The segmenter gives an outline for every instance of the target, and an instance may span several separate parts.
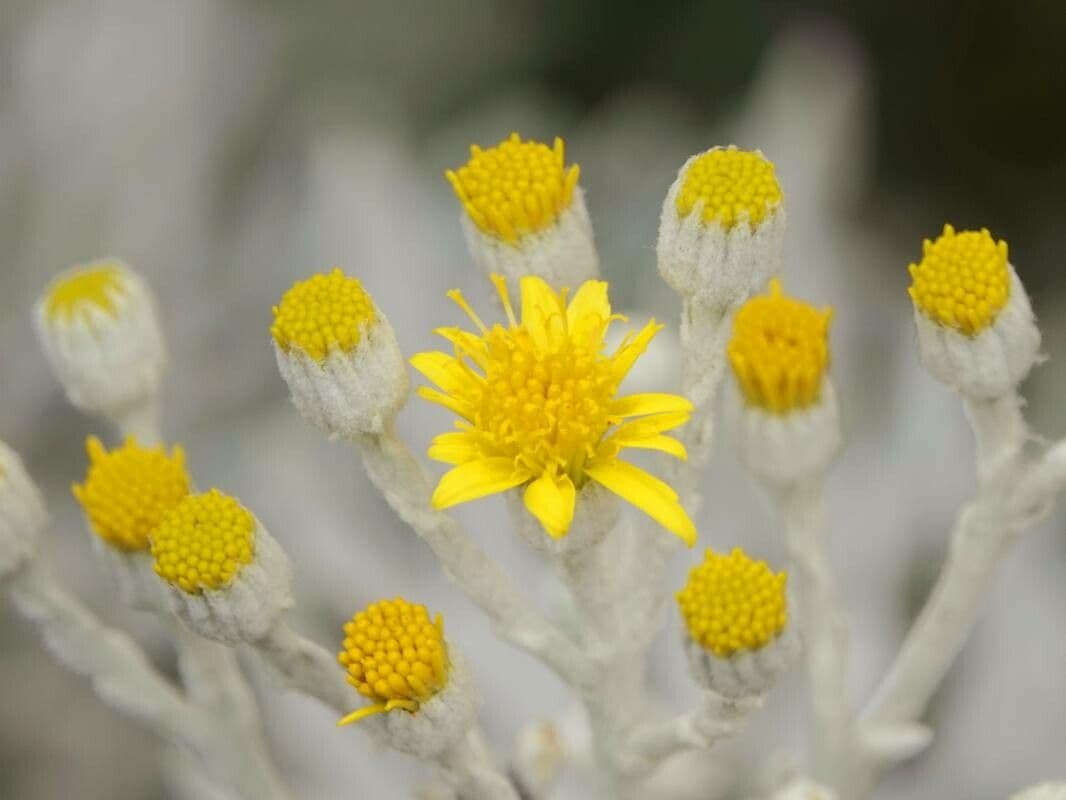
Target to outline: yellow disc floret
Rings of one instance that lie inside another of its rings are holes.
[[[401,597],[371,604],[344,625],[345,637],[337,660],[346,668],[348,682],[374,703],[351,714],[340,721],[341,726],[373,714],[401,708],[412,713],[443,688],[447,682],[450,665],[447,645],[443,637],[443,619],[439,614],[433,620],[424,606],[410,603]]]
[[[255,547],[255,521],[253,515],[235,499],[214,489],[202,494],[191,495],[166,514],[162,522],[150,537],[155,572],[168,583],[189,594],[199,595],[204,589],[217,590],[226,587],[243,566],[251,563]]]
[[[773,163],[757,152],[739,150],[732,146],[728,148],[715,148],[698,157],[686,172],[676,203],[679,216],[686,217],[692,212],[698,202],[702,202],[702,219],[704,223],[718,223],[728,230],[745,219],[753,229],[758,225],[780,205],[783,195],[776,177]]]
[[[715,553],[708,547],[704,562],[691,570],[686,585],[677,595],[677,601],[690,637],[705,649],[717,656],[727,658],[739,652],[757,650],[770,643],[784,628],[788,619],[785,587],[787,578],[786,572],[773,573],[764,561],[753,561],[739,546],[727,555]]]
[[[111,316],[115,315],[115,298],[125,293],[121,269],[113,264],[96,264],[71,270],[56,278],[48,288],[45,301],[45,312],[50,321],[64,320],[68,321],[77,316],[88,317],[91,308],[95,308]]]
[[[421,387],[419,394],[463,417],[458,430],[437,436],[428,455],[455,466],[443,476],[433,496],[434,507],[441,509],[520,486],[524,487],[524,504],[554,539],[568,534],[578,492],[590,479],[636,505],[691,545],[697,531],[670,486],[617,456],[625,447],[658,450],[684,459],[685,447],[665,433],[687,422],[692,405],[683,397],[662,393],[619,396],[619,385],[661,326],[653,321],[625,339],[613,353],[606,352],[605,333],[614,319],[605,282],[587,280],[574,294],[553,289],[539,277],[521,278],[521,321],[516,315],[503,277],[493,276],[509,324],[487,327],[457,291],[449,294],[479,328],[479,334],[450,327],[437,332],[454,345],[454,355],[441,352],[419,353],[411,363],[442,390]]]
[[[351,352],[359,344],[365,327],[373,323],[375,314],[373,302],[358,280],[345,275],[339,267],[326,274],[318,274],[306,280],[295,283],[283,296],[278,306],[273,307],[274,320],[271,330],[272,336],[283,351],[298,349],[317,361],[324,361],[331,351]]]
[[[189,477],[185,469],[183,450],[176,445],[168,455],[163,447],[143,448],[131,437],[120,447],[107,451],[97,437],[90,437],[86,443],[90,463],[84,483],[71,488],[88,517],[92,530],[107,543],[123,551],[142,551],[148,549],[150,536],[166,514],[183,500],[189,492]]]
[[[470,218],[483,231],[514,244],[524,234],[538,232],[550,226],[570,205],[579,175],[579,165],[565,166],[564,141],[556,137],[553,148],[533,140],[523,141],[516,132],[494,147],[484,150],[475,145],[471,147],[471,157],[468,163],[456,171],[448,170],[446,176]]]
[[[975,335],[989,326],[1007,302],[1010,286],[1007,242],[994,240],[988,230],[955,232],[953,226],[945,225],[942,235],[934,241],[923,241],[923,256],[920,263],[908,266],[913,281],[908,291],[916,307],[929,319],[970,336]]]
[[[809,406],[819,399],[822,379],[829,363],[828,329],[832,314],[831,309],[819,309],[784,295],[779,281],[775,279],[770,282],[770,294],[752,298],[739,310],[734,321],[734,333],[726,351],[746,402],[775,413],[785,413]]]

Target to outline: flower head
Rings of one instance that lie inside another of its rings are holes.
[[[304,281],[298,281],[283,295],[279,304],[273,308],[274,321],[270,332],[281,349],[287,352],[294,348],[299,349],[317,361],[323,361],[332,349],[350,353],[359,344],[364,327],[374,324],[376,314],[373,303],[358,279],[345,275],[339,267],[326,274],[318,274]]]
[[[563,140],[556,137],[553,147],[531,140],[523,141],[517,132],[488,150],[473,144],[469,162],[455,171],[447,170],[446,176],[469,217],[481,231],[513,244],[525,234],[539,232],[549,227],[571,204],[580,171],[578,164],[566,167]]]
[[[108,451],[97,437],[89,437],[85,442],[90,464],[83,484],[72,486],[74,495],[83,508],[94,533],[110,546],[126,552],[145,551],[149,548],[149,538],[168,512],[179,504],[188,494],[190,482],[184,463],[184,452],[180,446],[174,446],[169,454],[162,446],[144,448],[132,436],[121,446]]]
[[[168,512],[151,536],[151,550],[155,571],[163,580],[186,593],[197,595],[206,589],[217,590],[226,587],[243,567],[251,563],[255,549],[255,521],[253,515],[235,499],[213,489],[206,493],[189,496]]]
[[[443,391],[422,387],[419,395],[457,413],[459,431],[437,435],[428,454],[455,467],[442,477],[432,499],[436,508],[444,508],[523,485],[525,505],[552,537],[566,536],[572,520],[577,491],[591,479],[637,506],[691,545],[696,537],[695,528],[670,486],[617,456],[627,447],[659,450],[684,459],[683,445],[663,433],[685,423],[692,411],[689,401],[672,394],[618,395],[620,383],[661,326],[652,321],[609,354],[604,353],[604,335],[610,323],[621,318],[611,313],[606,282],[587,281],[567,300],[567,291],[556,292],[538,277],[524,277],[521,282],[521,320],[515,315],[504,279],[493,276],[509,322],[487,327],[456,290],[449,295],[470,317],[478,329],[477,334],[453,327],[436,331],[455,346],[454,355],[434,351],[416,355],[411,363]]]
[[[126,293],[121,267],[115,263],[103,261],[58,276],[47,288],[44,300],[46,315],[53,321],[60,319],[68,321],[76,316],[86,319],[91,319],[92,309],[113,317],[116,313],[116,300]]]
[[[402,597],[373,603],[353,616],[344,626],[345,638],[337,660],[347,669],[347,681],[374,704],[351,713],[337,724],[345,725],[374,714],[400,709],[413,712],[444,688],[448,680],[450,669],[449,651],[443,636],[443,618],[438,614],[433,620],[424,606],[410,603]]]
[[[1004,240],[995,241],[988,230],[956,232],[952,225],[945,225],[941,236],[934,241],[923,241],[923,256],[920,262],[909,266],[912,282],[909,292],[916,308],[933,321],[972,336],[987,328],[1007,303],[1010,290],[1011,277],[1008,265],[1008,246]]]
[[[741,307],[734,320],[734,333],[727,350],[733,370],[746,401],[765,410],[777,413],[786,413],[809,406],[818,400],[823,378],[829,363],[828,329],[832,314],[831,309],[819,309],[784,295],[779,280],[771,280],[769,295],[754,297]]]
[[[727,555],[715,553],[708,547],[704,562],[691,570],[687,584],[677,595],[677,601],[690,637],[708,651],[721,658],[727,658],[740,651],[754,651],[766,646],[783,630],[787,622],[785,585],[787,580],[786,572],[773,573],[765,562],[753,560],[738,546]]]
[[[70,268],[53,279],[41,294],[35,308],[35,324],[44,350],[71,403],[83,411],[101,414],[121,424],[122,419],[153,402],[162,374],[165,360],[163,340],[157,317],[155,300],[147,284],[131,269],[112,258]]]
[[[745,221],[754,229],[780,205],[783,196],[775,174],[774,165],[758,152],[739,150],[732,146],[728,148],[716,148],[702,154],[691,163],[685,172],[681,189],[676,199],[677,216],[685,217],[694,211],[698,202],[701,206],[701,221],[706,224],[716,223],[727,229]]]
[[[685,301],[719,316],[737,307],[782,271],[785,213],[782,190],[776,178],[774,164],[757,151],[743,151],[733,146],[713,148],[686,160],[663,201],[656,254],[660,275]]]
[[[294,404],[305,419],[332,437],[350,438],[381,433],[403,405],[409,393],[408,377],[402,354],[391,325],[358,280],[336,268],[327,274],[317,274],[292,286],[273,309],[274,320],[271,330],[278,367],[289,388]]]

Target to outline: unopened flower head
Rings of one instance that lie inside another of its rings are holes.
[[[752,560],[738,547],[728,554],[718,554],[708,547],[703,563],[692,569],[685,587],[677,595],[677,601],[690,637],[718,657],[727,658],[740,651],[753,651],[764,647],[784,629],[788,619],[785,587],[787,576],[786,572],[773,573],[765,562]]]
[[[687,168],[676,203],[678,217],[686,217],[695,212],[706,225],[718,224],[729,230],[739,224],[746,224],[753,230],[763,223],[768,216],[775,213],[783,198],[780,186],[776,178],[774,165],[758,152],[716,148],[697,157]]]
[[[336,268],[328,273],[315,275],[292,286],[273,310],[274,322],[271,328],[279,370],[289,386],[294,403],[304,418],[331,436],[349,438],[383,432],[405,401],[408,393],[406,368],[391,326],[358,280]]]
[[[252,562],[255,546],[255,521],[253,515],[235,499],[214,489],[206,493],[192,496],[167,513],[152,535],[151,548],[156,573],[168,583],[189,594],[201,594],[205,589],[218,590],[228,586],[240,569]]]
[[[804,408],[818,401],[829,359],[828,330],[832,314],[830,309],[819,309],[784,295],[780,282],[774,278],[771,282],[768,295],[754,297],[744,304],[735,317],[733,336],[728,346],[728,357],[739,386],[747,402],[774,413],[787,413]]]
[[[683,165],[663,204],[657,249],[659,270],[665,281],[684,298],[698,304],[720,309],[731,309],[762,287],[771,276],[780,273],[783,261],[784,208],[782,191],[776,177],[774,165],[758,151],[746,151],[732,147],[714,148],[691,158]]]
[[[471,158],[465,165],[445,173],[464,209],[463,226],[472,257],[489,273],[500,272],[513,281],[527,274],[534,274],[553,282],[578,282],[596,276],[598,267],[591,226],[578,180],[580,172],[579,165],[566,165],[564,142],[556,137],[553,146],[531,140],[524,140],[515,132],[492,148],[471,147]]]
[[[442,390],[421,387],[419,394],[459,415],[458,431],[436,436],[428,455],[454,466],[441,480],[432,498],[436,508],[444,508],[517,487],[524,487],[524,504],[554,539],[568,534],[578,492],[592,480],[637,506],[691,545],[697,531],[670,486],[617,456],[625,447],[658,450],[684,459],[684,446],[664,433],[683,424],[692,412],[689,401],[672,394],[618,395],[620,383],[660,327],[654,320],[628,338],[611,354],[604,353],[604,335],[610,323],[620,318],[611,311],[606,282],[587,281],[568,299],[567,291],[555,291],[537,276],[521,280],[521,320],[515,314],[503,276],[493,276],[508,322],[487,327],[456,290],[449,295],[470,317],[479,331],[446,328],[436,331],[455,346],[454,355],[434,351],[416,355],[411,363]]]
[[[988,230],[958,232],[950,225],[945,225],[942,235],[934,241],[924,240],[921,261],[909,266],[912,282],[909,292],[915,307],[915,320],[923,364],[939,379],[967,395],[986,398],[996,397],[1012,391],[1027,374],[1038,357],[1040,338],[1025,290],[1008,259],[1008,243],[993,238]]]
[[[164,366],[163,344],[153,297],[145,282],[128,267],[114,259],[74,267],[54,278],[37,302],[35,322],[44,349],[71,403],[86,412],[102,414],[116,421],[154,399]]]
[[[192,629],[206,637],[227,642],[254,641],[266,635],[278,620],[282,611],[291,605],[289,565],[285,554],[253,514],[236,499],[212,488],[205,493],[189,495],[166,514],[151,535],[151,551],[155,572],[167,586],[173,609]]]
[[[443,635],[443,619],[439,614],[432,619],[424,606],[410,603],[402,597],[370,604],[366,609],[355,614],[344,627],[345,638],[337,660],[346,668],[348,682],[373,703],[343,718],[339,724],[348,724],[372,715],[399,709],[413,713],[445,687],[450,669],[448,648]]]
[[[162,520],[165,514],[179,504],[189,492],[190,480],[185,467],[183,449],[175,445],[168,454],[163,446],[143,448],[134,437],[128,438],[123,445],[108,451],[97,437],[89,437],[86,442],[89,464],[84,483],[71,487],[74,495],[83,508],[93,532],[109,546],[125,552],[146,551],[149,546],[149,537]]]
[[[933,321],[972,336],[989,327],[1006,304],[1010,291],[1010,274],[1007,261],[1008,247],[1006,241],[993,239],[988,230],[956,232],[951,225],[946,225],[941,236],[934,241],[923,241],[923,256],[919,263],[908,266],[913,282],[908,291],[917,309]]]
[[[840,449],[841,434],[836,395],[828,373],[830,354],[827,340],[832,309],[819,309],[785,295],[778,280],[772,280],[768,294],[751,298],[737,312],[727,354],[733,370],[735,391],[729,392],[727,412],[734,418],[730,429],[741,461],[760,479],[783,486],[826,470]]]
[[[17,453],[0,441],[0,580],[13,573],[34,557],[41,532],[45,525],[47,516],[43,498],[39,490],[27,473]]]
[[[719,554],[708,548],[703,562],[692,569],[686,584],[676,597],[686,629],[686,649],[694,674],[700,682],[725,695],[734,696],[759,693],[769,688],[794,655],[796,647],[795,636],[789,631],[785,572],[774,573],[764,562],[752,559],[738,546],[728,554]]]

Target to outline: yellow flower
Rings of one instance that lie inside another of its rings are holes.
[[[912,282],[909,292],[916,307],[929,319],[972,337],[989,327],[1007,303],[1010,291],[1010,271],[1008,267],[1008,246],[1004,240],[995,241],[988,230],[956,232],[952,225],[945,225],[942,235],[932,242],[928,239],[923,242],[923,256],[920,262],[909,266]]]
[[[606,282],[586,281],[567,303],[567,291],[556,292],[540,278],[528,276],[521,279],[521,320],[516,318],[503,277],[493,275],[509,324],[486,327],[457,290],[448,295],[470,316],[480,333],[454,328],[441,328],[436,332],[454,345],[455,356],[433,351],[416,355],[411,363],[443,391],[422,387],[418,394],[459,414],[458,431],[437,435],[428,453],[433,458],[455,466],[443,476],[433,496],[434,507],[441,509],[524,485],[524,504],[554,539],[568,534],[577,493],[590,479],[631,502],[691,546],[697,531],[669,485],[617,456],[625,447],[657,450],[685,459],[684,446],[664,433],[685,423],[693,408],[687,399],[676,395],[655,393],[618,397],[621,382],[661,326],[653,321],[628,338],[610,355],[605,354],[604,336],[610,323],[623,317],[611,313]]]
[[[424,606],[410,603],[402,597],[370,604],[344,625],[345,638],[337,661],[346,668],[348,682],[375,704],[352,712],[337,724],[346,725],[374,714],[400,709],[413,712],[445,687],[450,667],[448,649],[443,636],[443,618],[439,614],[432,620]]]
[[[116,264],[105,262],[98,263],[74,269],[58,277],[49,285],[45,299],[46,316],[53,321],[58,319],[69,320],[77,315],[89,319],[91,306],[110,316],[115,317],[115,297],[123,295],[126,291],[123,272]]]
[[[168,512],[179,504],[188,494],[190,481],[184,465],[184,452],[180,446],[173,447],[169,456],[162,446],[146,448],[139,445],[135,438],[129,437],[122,446],[108,452],[97,437],[89,437],[86,442],[90,463],[83,485],[73,485],[72,491],[86,513],[93,531],[103,540],[112,546],[126,552],[145,551],[149,546],[149,538]]]
[[[753,560],[738,546],[729,555],[717,554],[708,548],[704,562],[691,570],[687,584],[677,595],[677,602],[691,638],[717,657],[727,658],[738,652],[757,650],[768,644],[781,633],[787,622],[786,582],[788,577],[784,571],[774,574],[765,562]]]
[[[456,171],[448,170],[446,176],[468,215],[481,231],[513,244],[523,235],[541,231],[550,226],[570,205],[579,176],[579,168],[576,164],[566,168],[563,139],[555,138],[553,147],[532,140],[522,141],[518,133],[512,133],[509,138],[486,150],[473,145],[469,162]]]
[[[151,552],[154,559],[154,570],[163,580],[189,594],[198,595],[205,589],[218,590],[228,586],[241,569],[252,562],[255,549],[255,519],[237,500],[214,489],[206,493],[189,496],[167,513],[151,537]]]
[[[326,274],[317,274],[307,280],[296,282],[283,296],[278,306],[273,307],[274,321],[270,332],[280,348],[286,353],[293,349],[299,349],[318,362],[324,361],[332,350],[349,353],[358,346],[365,328],[375,323],[375,313],[373,303],[358,279],[347,276],[339,267]]]
[[[819,400],[824,375],[829,363],[828,330],[832,315],[831,309],[819,309],[784,295],[780,281],[772,279],[769,294],[755,297],[745,303],[735,316],[733,336],[727,348],[728,357],[746,401],[767,411],[782,414],[810,406]]]
[[[770,214],[774,213],[784,197],[776,177],[774,165],[760,153],[731,148],[715,148],[703,154],[689,166],[676,201],[677,214],[683,218],[692,213],[697,202],[702,202],[702,219],[704,223],[718,222],[728,230],[744,219],[754,229]]]

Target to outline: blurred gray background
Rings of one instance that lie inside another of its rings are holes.
[[[1038,312],[1049,358],[1024,387],[1034,428],[1050,438],[1066,435],[1066,327],[1062,270],[1066,123],[1066,5],[1048,0],[795,2],[369,0],[0,0],[0,437],[20,451],[48,496],[54,519],[47,548],[67,581],[102,617],[137,634],[165,670],[173,661],[156,622],[117,607],[68,488],[84,474],[84,436],[111,432],[69,408],[43,360],[31,329],[31,305],[51,276],[71,264],[106,255],[121,256],[148,277],[161,299],[172,362],[165,397],[165,432],[186,445],[198,484],[222,486],[256,510],[297,563],[298,626],[333,649],[345,619],[369,599],[400,593],[443,611],[485,691],[484,725],[503,751],[530,720],[574,719],[566,694],[547,671],[492,638],[485,623],[441,577],[430,554],[370,490],[354,453],[304,426],[289,405],[269,343],[270,307],[293,281],[335,264],[360,277],[390,317],[408,354],[433,345],[431,327],[459,321],[443,292],[458,285],[484,308],[488,282],[469,264],[443,169],[464,163],[468,143],[493,144],[513,130],[538,139],[562,135],[582,176],[615,306],[670,322],[633,380],[665,389],[677,385],[676,302],[653,268],[658,209],[685,157],[717,143],[761,148],[777,164],[789,211],[787,290],[834,308],[834,368],[850,442],[830,486],[833,553],[852,612],[856,696],[868,697],[934,577],[955,509],[973,487],[972,445],[958,402],[919,369],[913,339],[906,266],[946,221],[1004,237]],[[930,751],[885,782],[879,798],[1001,798],[1029,783],[1066,775],[1066,518],[1060,511],[1021,542],[986,598],[983,621],[929,713],[938,735]],[[86,684],[53,664],[28,626],[0,601],[0,798],[113,800],[168,797],[158,743],[96,701]],[[257,663],[247,665],[262,693],[272,745],[299,798],[403,798],[428,780],[411,761],[373,750],[358,730],[335,730],[332,715],[309,701],[275,691]],[[709,772],[706,796],[743,797],[790,767],[787,751],[804,752],[807,727],[805,685],[798,668],[738,739],[693,766]],[[744,547],[779,564],[784,556],[770,507],[737,468],[726,434],[719,439],[700,525],[703,544]],[[458,511],[482,543],[552,610],[563,604],[545,570],[509,533],[501,503],[493,499]],[[652,673],[665,702],[678,708],[694,699],[670,615]],[[415,399],[400,417],[402,434],[420,451],[448,416]],[[562,775],[559,797],[581,796],[588,779],[577,762]],[[687,552],[674,567],[676,586],[699,554]]]

